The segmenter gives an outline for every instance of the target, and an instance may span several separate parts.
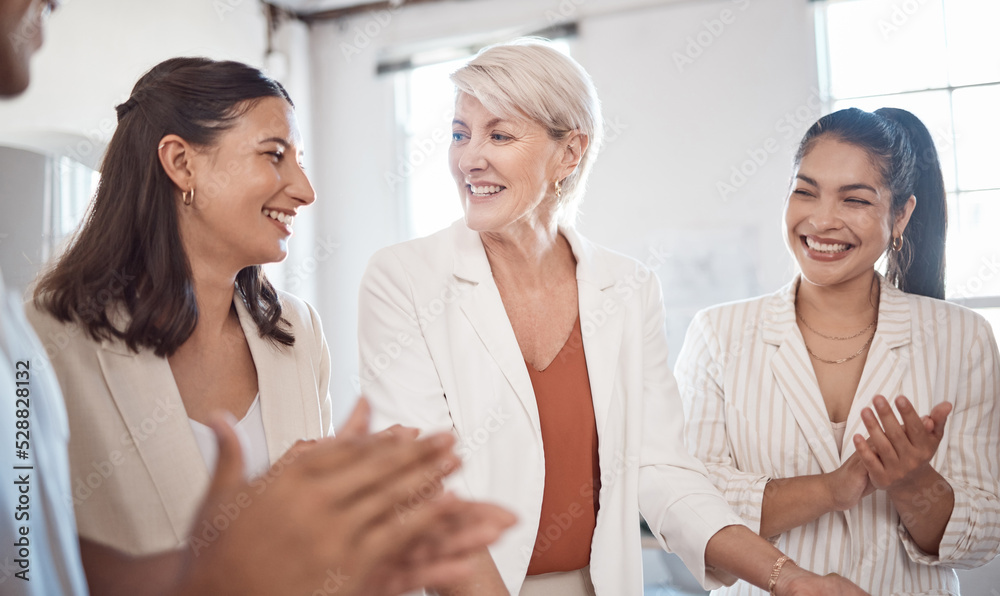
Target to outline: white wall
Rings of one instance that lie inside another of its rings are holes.
[[[50,178],[51,161],[39,153],[0,146],[0,200],[3,204],[4,219],[0,225],[0,268],[3,272],[4,283],[8,291],[23,290],[33,278],[43,257],[44,245],[42,236],[46,227],[46,207],[42,200],[17,200],[24,197],[44,197],[50,194]]]
[[[333,356],[335,406],[342,414],[356,395],[356,294],[366,261],[377,248],[406,239],[401,200],[384,181],[384,173],[398,171],[392,76],[374,76],[379,57],[399,54],[437,38],[489,39],[491,30],[531,32],[564,18],[579,21],[581,34],[572,44],[572,53],[593,76],[609,123],[608,143],[593,172],[579,227],[594,240],[649,262],[655,253],[671,255],[653,263],[669,294],[671,344],[678,347],[690,317],[697,308],[778,288],[793,271],[779,235],[780,210],[789,177],[792,148],[805,127],[777,123],[796,109],[804,126],[820,115],[812,8],[802,0],[719,0],[698,2],[569,0],[532,2],[516,1],[428,4],[312,26],[314,96],[317,167],[312,175],[320,196],[315,208],[320,231],[338,244],[336,252],[319,266],[317,306],[326,326]],[[718,188],[755,150],[765,157],[739,189],[723,198]],[[710,287],[684,288],[693,267],[714,270]],[[678,67],[675,54],[696,56]]]
[[[789,180],[791,155],[802,132],[820,114],[812,7],[801,0],[750,1],[723,0],[691,3],[584,20],[574,54],[594,77],[610,125],[608,144],[597,163],[579,227],[597,241],[649,262],[661,277],[668,309],[668,328],[673,354],[679,349],[689,320],[697,309],[719,302],[743,298],[776,289],[788,280],[793,269],[779,230],[782,204]],[[786,113],[800,112],[798,127],[785,122]]]
[[[28,91],[14,100],[0,102],[0,143],[30,145],[78,157],[94,166],[116,124],[114,106],[127,98],[135,82],[145,71],[166,58],[189,55],[238,60],[260,66],[264,59],[266,22],[260,4],[251,0],[67,0],[51,18],[45,29],[45,43],[32,62],[32,80]]]
[[[114,106],[126,100],[138,77],[164,59],[181,56],[204,56],[216,59],[232,59],[258,66],[285,82],[297,105],[297,116],[307,142],[311,140],[309,56],[307,28],[302,23],[289,23],[274,39],[281,51],[265,61],[267,25],[262,6],[258,0],[70,0],[64,2],[45,27],[45,43],[32,62],[32,82],[27,92],[17,98],[0,102],[0,146],[27,148],[46,153],[71,157],[96,169],[117,122]],[[307,219],[298,223],[289,262],[267,268],[276,283],[302,291],[306,297],[314,297],[312,278],[308,274],[307,251],[293,248],[311,242],[313,222]],[[41,193],[28,196],[11,192],[13,177],[28,174],[13,167],[0,167],[0,206],[13,215],[0,223],[0,234],[12,235],[8,227],[19,226],[26,203],[41,205]],[[0,249],[33,255],[41,252],[42,237],[25,245],[28,236],[20,232],[18,246],[0,235]],[[7,266],[8,277],[20,273]],[[32,185],[26,178],[17,183]]]
[[[117,122],[114,106],[126,99],[139,76],[160,61],[173,56],[194,55],[234,59],[260,65],[264,58],[266,22],[258,0],[67,0],[45,26],[45,44],[33,59],[31,84],[27,92],[12,100],[0,101],[0,146],[26,148],[44,153],[71,157],[95,169]],[[41,215],[47,182],[33,170],[20,167],[13,157],[17,153],[6,152],[0,165],[0,207],[7,216],[0,221],[0,245],[9,285],[20,288],[42,264],[39,256],[46,252]]]
[[[579,226],[595,240],[645,260],[685,248],[684,259],[669,257],[656,268],[668,290],[671,340],[676,348],[693,310],[712,302],[769,290],[783,283],[790,270],[776,230],[793,134],[775,124],[813,96],[816,78],[811,10],[804,0],[714,0],[691,2],[676,0],[478,0],[474,2],[426,4],[305,27],[298,23],[284,26],[274,41],[283,56],[266,63],[288,86],[299,107],[310,173],[320,199],[299,221],[287,264],[269,269],[277,283],[315,303],[325,323],[334,363],[332,390],[338,414],[344,414],[357,394],[356,320],[358,283],[369,256],[378,248],[406,238],[401,198],[383,179],[399,165],[393,79],[374,75],[378,58],[440,43],[441,38],[488,41],[534,31],[565,19],[580,22],[580,35],[572,44],[573,53],[594,76],[609,124],[609,140],[596,166]],[[163,58],[195,54],[234,59],[264,66],[265,21],[257,0],[69,0],[50,20],[45,46],[34,61],[32,88],[17,100],[0,103],[0,144],[30,144],[95,163],[115,124],[114,105],[124,100],[138,76]],[[781,147],[739,190],[723,200],[715,186],[771,136]],[[682,283],[692,266],[716,270],[710,289]],[[675,53],[699,53],[690,63],[677,67]],[[817,112],[807,108],[807,121]]]

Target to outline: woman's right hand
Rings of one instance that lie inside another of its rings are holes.
[[[867,469],[864,465],[858,452],[854,452],[845,463],[836,470],[826,475],[831,507],[834,511],[846,511],[856,506],[860,500],[876,490],[870,479]]]
[[[779,596],[870,596],[869,594],[850,581],[837,574],[830,574],[821,576],[793,565],[786,565],[781,574],[775,587],[775,593]]]

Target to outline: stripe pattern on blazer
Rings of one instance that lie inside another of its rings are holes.
[[[953,568],[971,568],[987,563],[1000,551],[1000,359],[991,327],[979,314],[946,302],[903,293],[881,279],[878,325],[847,422],[843,453],[839,453],[811,362],[795,319],[794,299],[797,280],[773,295],[711,308],[699,313],[692,322],[675,368],[687,417],[686,432],[689,449],[706,463],[714,482],[753,530],[759,530],[764,487],[769,479],[832,472],[856,451],[850,438],[856,433],[868,436],[859,413],[877,395],[907,395],[922,416],[944,400],[954,404],[941,445],[931,463],[955,490],[955,507],[937,557],[922,552],[910,538],[884,491],[874,492],[849,511],[830,513],[777,537],[777,546],[804,567],[818,573],[838,572],[874,595],[959,594],[959,584]],[[719,592],[728,595],[757,595],[766,593],[743,582]],[[928,509],[936,496],[931,492],[922,499]]]

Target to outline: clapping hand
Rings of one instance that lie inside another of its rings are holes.
[[[243,477],[241,447],[230,423],[218,418],[211,422],[219,441],[219,457],[210,489],[194,525],[195,529],[217,518],[221,510],[236,512],[210,544],[191,544],[184,564],[188,572],[180,587],[183,594],[306,595],[325,590],[342,595],[390,596],[424,585],[459,578],[468,573],[467,557],[495,540],[515,521],[512,514],[494,505],[467,502],[443,493],[441,480],[460,466],[452,450],[454,438],[449,432],[417,440],[414,432],[401,427],[373,435],[367,433],[369,410],[363,399],[338,437],[298,443],[267,473],[264,490],[256,490]],[[413,494],[421,495],[414,504]]]
[[[826,476],[831,497],[833,511],[845,511],[855,507],[860,500],[876,490],[870,478],[868,471],[863,462],[859,453],[855,452],[836,470]]]
[[[895,399],[896,406],[904,423],[900,425],[887,400],[879,395],[873,399],[874,413],[870,407],[863,410],[861,415],[869,434],[867,441],[859,435],[854,436],[855,446],[874,486],[879,489],[891,490],[911,483],[930,468],[930,463],[943,437],[945,423],[953,405],[947,402],[936,405],[926,417],[922,418],[918,415],[907,398],[900,396]]]

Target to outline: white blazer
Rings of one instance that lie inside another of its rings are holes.
[[[146,348],[134,353],[120,340],[94,341],[80,325],[61,323],[47,313],[28,306],[28,316],[49,355],[65,397],[71,431],[69,443],[71,483],[79,536],[137,555],[177,548],[188,538],[195,514],[208,487],[210,475],[197,445],[167,359]],[[234,301],[257,371],[263,423],[270,461],[275,463],[296,440],[318,438],[332,433],[329,390],[329,354],[318,316],[309,304],[280,291],[284,315],[296,340],[292,347],[280,346],[262,338],[241,300]],[[195,534],[210,543],[212,528],[194,528]],[[251,482],[253,492],[266,488],[266,475]]]
[[[479,236],[460,221],[434,235],[384,249],[372,257],[361,285],[359,327],[362,389],[373,405],[376,428],[396,422],[430,431],[452,430],[458,437],[463,464],[454,485],[470,498],[495,502],[515,512],[519,521],[490,551],[509,591],[519,593],[539,530],[556,534],[564,519],[539,520],[544,482],[544,453],[533,387]],[[708,539],[725,525],[742,524],[705,476],[705,467],[687,453],[682,437],[682,408],[669,367],[660,285],[654,275],[638,262],[587,242],[572,229],[562,230],[576,257],[581,326],[598,432],[601,475],[600,505],[591,550],[591,576],[598,596],[642,595],[639,510],[666,549],[678,554],[704,586],[718,586],[723,579],[705,568],[704,555]]]
[[[1000,549],[1000,359],[991,327],[980,315],[950,303],[900,292],[882,279],[877,328],[847,421],[843,452],[839,453],[811,362],[795,319],[795,281],[773,295],[711,308],[695,316],[675,367],[687,416],[687,439],[693,452],[708,465],[713,481],[754,531],[759,529],[764,486],[769,479],[833,472],[856,451],[851,438],[856,433],[868,436],[859,412],[879,393],[891,400],[898,395],[907,395],[920,415],[927,415],[934,405],[949,400],[955,407],[946,424],[945,435],[931,464],[954,488],[955,506],[936,557],[921,551],[911,539],[884,491],[877,491],[846,512],[830,513],[779,536],[777,546],[807,569],[822,574],[836,571],[874,595],[921,594],[959,594],[958,579],[952,568],[971,568],[991,561]],[[765,593],[741,582],[722,593],[745,595]],[[936,495],[931,491],[914,504],[929,509]]]

